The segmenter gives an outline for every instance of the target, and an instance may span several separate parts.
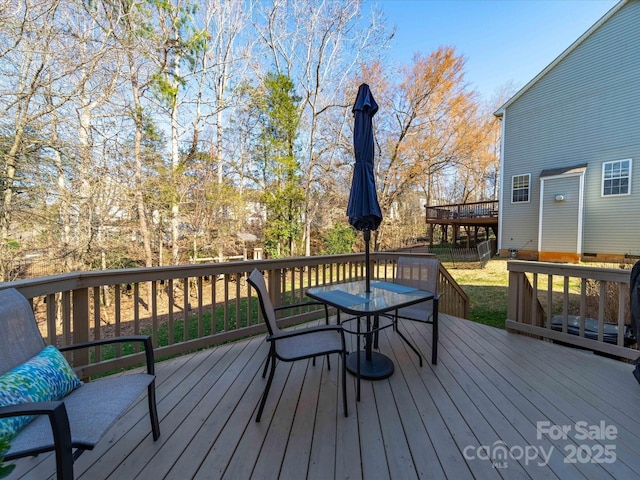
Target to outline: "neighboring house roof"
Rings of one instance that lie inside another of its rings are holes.
[[[626,4],[630,0],[622,0],[613,7],[601,18],[565,50],[544,69],[514,95],[494,113],[495,116],[500,118],[503,116],[505,109],[519,98],[533,85],[549,71],[552,69],[581,44],[587,38],[605,22]]]
[[[236,233],[236,235],[241,241],[246,242],[254,242],[258,241],[258,237],[255,235],[251,233],[243,232],[238,232],[240,233]]]
[[[566,167],[562,167],[542,170],[540,174],[540,178],[557,176],[561,175],[570,174],[575,174],[585,172],[587,168],[587,163],[582,164],[573,166]]]

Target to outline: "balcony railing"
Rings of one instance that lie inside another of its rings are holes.
[[[630,329],[629,294],[630,270],[537,262],[508,261],[509,279],[508,308],[506,328],[628,359],[636,359],[639,354],[633,335]]]
[[[435,206],[426,206],[426,217],[427,221],[445,220],[456,220],[486,218],[497,218],[499,201],[483,201],[476,202]]]
[[[244,278],[256,267],[264,272],[274,305],[298,303],[306,299],[304,290],[310,286],[336,283],[365,278],[364,253],[266,260],[71,273],[3,283],[1,289],[14,287],[31,301],[42,331],[49,344],[62,346],[99,338],[143,333],[152,335],[157,358],[180,354],[264,332],[263,321],[259,318],[257,297]],[[143,362],[142,354],[121,349],[109,351],[103,347],[76,353],[69,360],[83,378],[134,365]],[[441,265],[438,291],[443,294],[440,305],[440,311],[464,318],[468,318],[469,300],[465,293]],[[371,253],[372,278],[392,279],[398,253]],[[320,317],[319,309],[307,308],[294,311],[282,321],[284,326]]]

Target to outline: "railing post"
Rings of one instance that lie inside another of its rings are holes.
[[[89,341],[89,288],[83,288],[72,290],[72,304],[73,316],[72,320],[73,330],[72,334],[73,344],[83,343]],[[89,353],[88,349],[81,349],[74,352],[74,366],[89,365]]]
[[[520,285],[519,277],[520,273],[512,271],[509,271],[508,294],[507,317],[510,320],[518,322],[522,320],[518,316],[518,307],[520,295],[519,289]]]
[[[538,311],[537,307],[538,307],[537,291],[538,289],[538,274],[534,272],[533,277],[533,285],[531,285],[532,289],[531,298],[530,312],[531,324],[537,326],[542,326],[543,323],[541,318],[539,318]]]
[[[269,269],[268,272],[268,289],[271,300],[274,307],[282,305],[281,273],[281,269]]]

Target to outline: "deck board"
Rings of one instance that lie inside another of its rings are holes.
[[[265,464],[274,463],[267,471],[274,472],[273,476],[265,476],[265,478],[277,478],[279,471],[283,476],[291,478],[300,473],[306,474],[308,468],[309,458],[312,447],[315,420],[315,416],[309,413],[316,409],[320,384],[320,375],[314,375],[312,370],[307,377],[297,397],[298,402],[297,407],[300,412],[306,412],[306,414],[295,415],[291,420],[289,431],[284,430],[283,434],[287,437],[280,446],[283,450],[281,458],[270,458],[268,450],[261,452],[260,463]],[[296,362],[305,368],[305,375],[309,367],[309,362]],[[256,465],[256,472],[262,471],[261,465]],[[319,368],[317,364],[314,368]]]
[[[491,375],[487,376],[477,365],[480,359],[460,354],[459,350],[449,347],[449,340],[446,334],[441,337],[444,345],[445,357],[452,360],[445,362],[450,370],[466,392],[473,392],[473,400],[481,413],[492,425],[498,435],[499,439],[509,445],[533,445],[536,441],[535,434],[531,423],[521,414],[525,413],[517,408],[518,403],[527,399],[518,396],[516,392],[510,392],[510,398],[502,393],[500,385],[492,383]],[[567,475],[571,478],[573,468],[559,459],[551,466],[555,470],[537,469],[529,469],[527,473],[533,478],[563,478],[562,474]],[[551,445],[548,441],[541,445],[546,449]],[[556,468],[560,471],[554,474]],[[498,382],[504,379],[499,378]]]
[[[266,381],[261,376],[268,347],[261,336],[157,363],[157,394],[162,436],[155,442],[151,438],[146,399],[141,398],[92,451],[84,453],[75,463],[76,479],[242,479],[246,478],[319,479],[333,478],[366,479],[545,479],[640,478],[640,387],[631,375],[633,365],[453,317],[441,315],[438,366],[426,362],[420,368],[416,357],[390,328],[380,333],[380,350],[394,360],[395,372],[390,378],[376,382],[362,381],[361,402],[355,402],[355,378],[347,376],[349,418],[343,416],[340,375],[341,365],[336,355],[331,358],[331,370],[326,369],[326,358],[278,365],[261,423],[255,423],[255,414]],[[548,465],[538,465],[537,460],[509,459],[497,469],[490,460],[468,458],[482,447],[494,450],[498,444],[514,449],[532,447],[552,452]],[[590,426],[603,424],[617,428],[615,439],[577,439],[573,430],[565,440],[545,434],[537,437],[537,423],[546,420],[553,426],[574,426],[581,421]],[[19,460],[11,478],[37,479],[54,478],[54,460],[50,454]],[[616,458],[612,463],[565,462],[568,450],[585,443],[591,450],[612,444]],[[431,326],[405,321],[401,327],[429,360],[431,349]],[[350,350],[356,347],[349,338]]]
[[[507,382],[527,401],[521,404],[525,409],[532,426],[521,429],[535,436],[537,422],[548,418],[553,425],[568,426],[573,427],[577,421],[584,421],[591,425],[597,424],[602,419],[604,414],[600,413],[592,416],[593,412],[581,410],[579,399],[573,396],[571,400],[575,400],[578,405],[566,400],[570,393],[566,386],[570,379],[568,375],[563,378],[567,383],[558,382],[551,369],[539,369],[539,363],[544,354],[556,348],[565,348],[547,344],[546,351],[530,352],[523,347],[530,342],[525,340],[526,337],[514,335],[515,346],[503,341],[504,337],[498,343],[484,344],[483,358],[488,360],[490,366],[500,373]],[[585,478],[608,478],[607,474],[599,463],[577,463],[573,464]],[[560,439],[554,442],[555,450],[563,452],[572,445],[577,446],[580,442],[569,436],[566,440]],[[581,355],[572,349],[566,349],[566,361]],[[468,338],[468,345],[477,347],[478,343],[472,344],[473,338]],[[628,478],[630,477],[613,475],[613,478]],[[508,398],[511,399],[517,396],[512,393]],[[536,445],[535,439],[531,444]],[[541,341],[534,340],[544,345]]]

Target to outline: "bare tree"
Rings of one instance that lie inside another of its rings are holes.
[[[95,65],[84,56],[77,57],[74,48],[87,39],[77,37],[83,33],[73,28],[61,28],[73,6],[65,2],[43,2],[31,0],[16,5],[12,16],[1,17],[7,23],[0,28],[3,33],[1,39],[3,88],[0,92],[0,110],[3,120],[3,129],[8,146],[3,155],[4,182],[2,196],[2,213],[0,217],[1,243],[0,250],[2,259],[9,258],[6,251],[13,219],[15,181],[21,182],[28,170],[30,155],[35,145],[33,141],[37,136],[39,148],[44,150],[52,143],[61,144],[57,129],[52,135],[51,119],[67,117],[69,113],[69,102],[80,94]],[[61,112],[66,109],[64,114],[53,117],[54,112]],[[58,128],[59,122],[54,120],[53,125]],[[99,44],[94,48],[101,49]]]
[[[412,65],[403,66],[398,72],[385,72],[378,63],[363,71],[362,79],[377,85],[376,96],[380,109],[375,118],[375,139],[378,146],[376,163],[380,206],[384,212],[390,212],[393,206],[401,201],[403,195],[426,184],[431,186],[435,175],[450,172],[458,166],[474,164],[486,161],[488,148],[486,123],[478,113],[477,99],[472,91],[467,90],[464,81],[464,60],[450,47],[442,47],[428,55],[415,54]],[[383,244],[385,226],[384,221],[375,236],[375,248]],[[398,78],[397,83],[389,78]],[[428,198],[432,190],[428,187]]]
[[[213,0],[206,3],[203,15],[203,28],[208,34],[208,40],[200,61],[202,70],[199,76],[201,83],[208,82],[208,91],[212,91],[215,101],[212,106],[215,117],[215,153],[217,164],[217,183],[222,184],[224,180],[224,168],[228,160],[226,156],[228,149],[225,145],[225,131],[227,124],[224,114],[227,110],[233,107],[235,103],[231,96],[229,85],[232,79],[237,84],[242,83],[245,77],[249,59],[252,54],[253,40],[247,36],[247,30],[248,20],[252,14],[252,2],[231,2],[220,0]]]
[[[138,228],[143,247],[145,267],[153,266],[152,240],[149,216],[150,212],[147,200],[146,172],[155,168],[145,160],[144,144],[154,141],[154,121],[152,117],[154,106],[150,96],[156,67],[150,59],[156,51],[157,45],[153,36],[148,35],[148,31],[153,31],[152,16],[152,5],[145,0],[114,5],[109,0],[105,0],[102,4],[104,8],[102,27],[105,32],[113,36],[115,43],[114,48],[118,50],[123,58],[122,75],[123,81],[113,101],[116,111],[132,122],[134,130],[132,143],[133,165],[133,194]]]
[[[373,60],[385,45],[389,37],[379,14],[374,11],[370,19],[364,19],[361,7],[361,0],[336,1],[306,0],[291,3],[283,0],[275,0],[269,4],[263,4],[262,22],[255,24],[261,39],[278,71],[292,78],[297,86],[297,93],[302,97],[301,127],[304,132],[301,151],[303,168],[302,185],[305,195],[303,241],[306,256],[311,254],[311,226],[319,205],[318,181],[323,177],[326,164],[331,162],[337,147],[337,137],[324,135],[329,124],[335,120],[335,109],[340,117],[350,105],[344,102],[343,91],[350,83],[359,64]]]
[[[93,0],[31,0],[0,2],[0,151],[3,173],[0,221],[2,275],[11,257],[8,241],[17,236],[25,249],[51,248],[69,260],[68,268],[107,267],[129,262],[162,265],[164,241],[171,242],[171,264],[206,251],[221,256],[237,247],[233,234],[241,230],[262,234],[267,216],[259,203],[266,183],[255,174],[260,161],[255,155],[260,133],[260,110],[249,103],[250,95],[274,70],[294,81],[290,94],[300,99],[297,135],[288,150],[297,166],[294,188],[303,192],[302,213],[287,250],[312,253],[319,231],[343,220],[353,162],[351,109],[358,83],[368,81],[382,109],[375,118],[379,191],[383,210],[400,212],[424,198],[478,199],[496,185],[495,152],[486,147],[495,143],[495,128],[464,83],[463,60],[447,47],[415,58],[412,64],[392,71],[377,65],[390,34],[378,12],[366,17],[360,0],[249,0],[241,2],[210,0],[197,5],[194,0]],[[416,228],[403,224],[392,225],[399,237]],[[385,244],[383,229],[376,245]]]

